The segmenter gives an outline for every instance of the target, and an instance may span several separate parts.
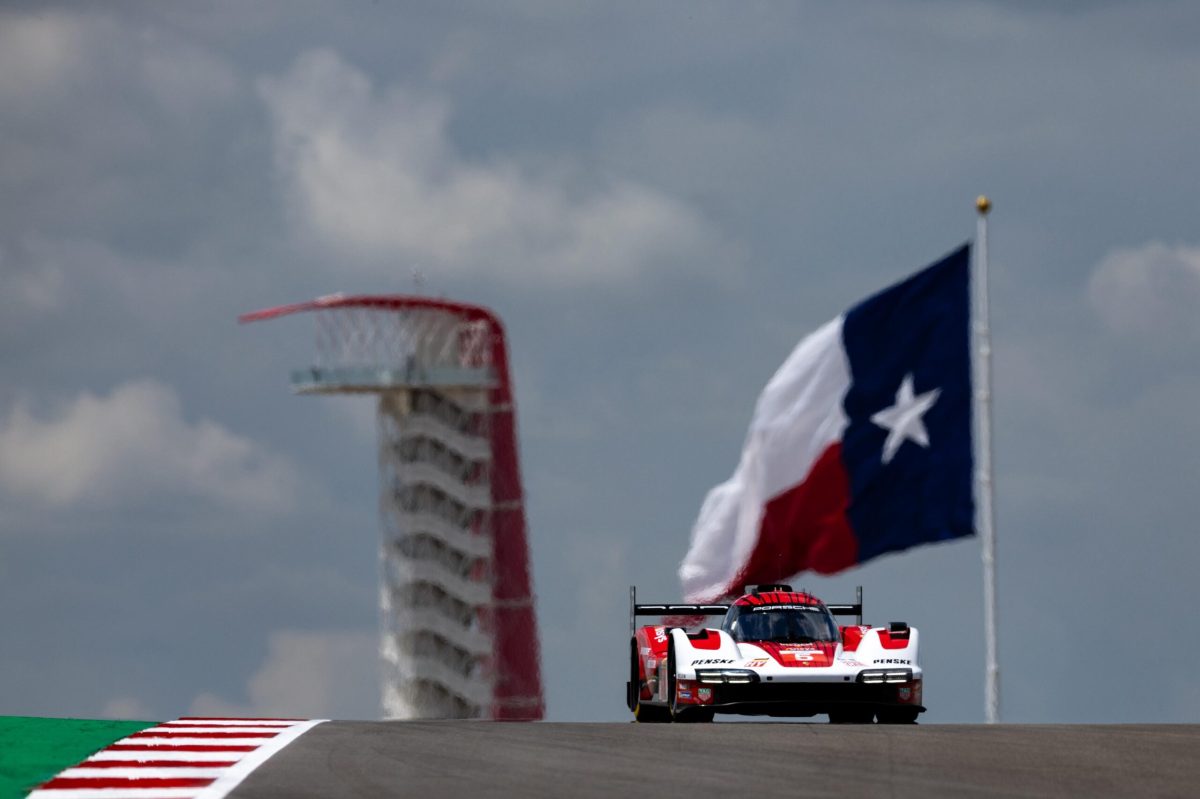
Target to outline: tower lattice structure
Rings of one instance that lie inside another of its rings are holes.
[[[311,311],[317,323],[314,365],[291,373],[293,390],[302,394],[377,394],[382,535],[380,558],[381,657],[383,668],[382,703],[386,718],[452,718],[541,719],[544,710],[512,392],[504,332],[499,319],[484,307],[421,297],[340,295],[244,315],[240,321],[257,321]]]

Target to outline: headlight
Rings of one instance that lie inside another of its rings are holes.
[[[759,677],[754,671],[743,669],[696,669],[696,678],[700,683],[713,684],[745,684],[757,682]]]
[[[870,669],[862,671],[858,674],[857,681],[866,684],[894,684],[910,682],[913,678],[913,673],[911,669]]]

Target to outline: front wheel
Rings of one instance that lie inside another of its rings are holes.
[[[636,639],[631,644],[631,668],[630,675],[628,703],[634,715],[635,721],[641,723],[662,723],[671,721],[669,709],[665,707],[642,704],[640,697],[641,687]]]
[[[639,723],[667,723],[673,721],[667,708],[643,704],[639,702],[634,711],[635,721]]]
[[[680,706],[677,701],[676,663],[674,646],[673,642],[669,645],[668,656],[668,691],[670,714],[671,720],[680,723],[704,723],[713,722],[714,712],[711,708],[690,706]]]

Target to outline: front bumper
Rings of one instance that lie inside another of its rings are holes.
[[[681,698],[680,703],[708,707],[719,713],[806,717],[852,709],[914,708],[923,713],[921,679],[897,684],[871,684],[860,682],[756,682],[743,684],[689,685],[687,699]]]

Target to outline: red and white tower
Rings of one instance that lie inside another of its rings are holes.
[[[392,718],[481,718],[534,721],[543,717],[537,626],[531,584],[513,399],[504,334],[500,320],[487,308],[420,296],[337,296],[245,314],[240,322],[271,319],[303,311],[313,311],[317,324],[315,365],[292,373],[292,390],[302,394],[364,393],[377,394],[382,527],[380,600],[383,715]]]

